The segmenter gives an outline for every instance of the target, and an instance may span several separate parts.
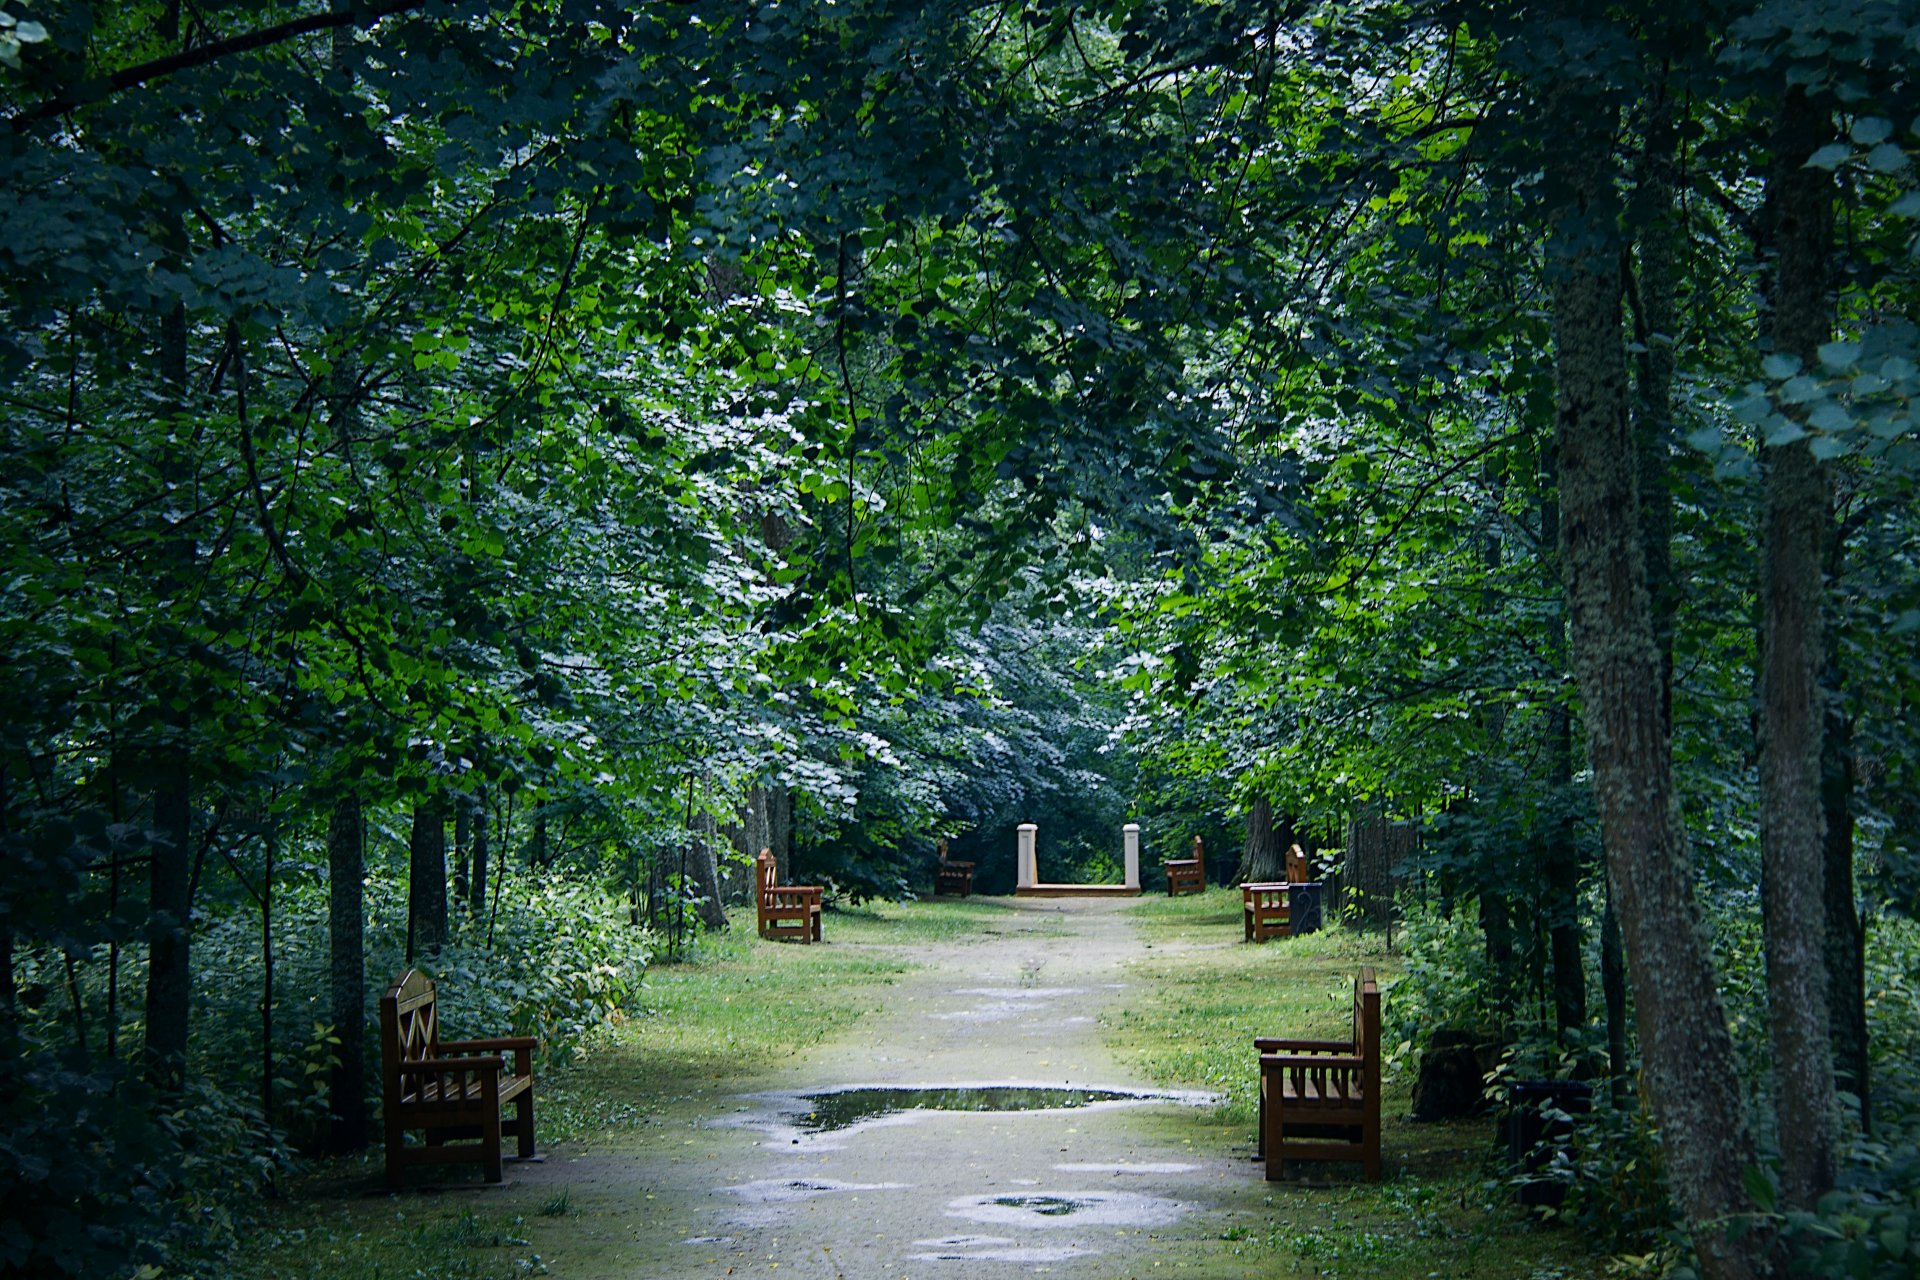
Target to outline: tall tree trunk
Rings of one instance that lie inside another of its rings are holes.
[[[697,818],[689,866],[690,884],[683,885],[683,892],[690,892],[698,898],[697,909],[704,926],[711,931],[725,930],[728,922],[721,895],[716,856],[717,847],[723,839],[711,814],[703,813]]]
[[[1821,749],[1826,717],[1821,679],[1825,657],[1821,615],[1824,561],[1822,547],[1830,500],[1825,471],[1804,439],[1761,446],[1762,490],[1759,780],[1770,1038],[1782,1155],[1782,1206],[1807,1211],[1832,1184],[1835,1170],[1834,1079],[1826,965],[1826,911],[1813,900],[1827,888]],[[1764,217],[1773,260],[1770,334],[1775,353],[1796,357],[1804,370],[1817,368],[1819,347],[1831,333],[1827,283],[1833,188],[1828,171],[1805,164],[1814,149],[1830,140],[1830,120],[1794,89],[1781,108]]]
[[[462,795],[455,798],[452,895],[453,903],[463,910],[468,909],[472,846],[472,808],[469,796]]]
[[[1236,878],[1240,883],[1268,883],[1285,881],[1285,850],[1280,841],[1270,800],[1265,795],[1256,795],[1251,801],[1246,817],[1246,837]]]
[[[490,854],[490,814],[486,796],[483,791],[477,797],[472,812],[472,868],[470,884],[470,896],[467,906],[468,914],[477,921],[485,914],[487,896],[488,862]]]
[[[1689,851],[1672,778],[1670,743],[1662,710],[1662,673],[1648,590],[1636,491],[1636,452],[1628,421],[1621,264],[1611,205],[1611,117],[1565,90],[1547,118],[1547,135],[1556,138],[1549,180],[1568,197],[1552,218],[1549,269],[1552,280],[1562,512],[1560,554],[1568,608],[1571,658],[1583,699],[1594,792],[1632,978],[1647,1084],[1664,1140],[1670,1178],[1708,1280],[1744,1280],[1766,1274],[1766,1246],[1755,1233],[1730,1241],[1726,1225],[1752,1208],[1742,1182],[1755,1157],[1737,1081],[1732,1045],[1695,896]]]
[[[12,902],[0,903],[0,1050],[12,1050],[17,1028],[17,984],[14,965],[14,939],[11,924]],[[10,856],[12,829],[9,763],[0,757],[0,856]]]
[[[192,720],[183,698],[181,709],[161,711],[162,739],[151,753],[152,819],[153,835],[149,868],[148,978],[145,996],[144,1076],[162,1094],[174,1093],[184,1084],[188,1043],[192,880],[191,863],[191,791],[189,747]],[[159,364],[164,416],[176,422],[184,417],[187,373],[187,324],[183,306],[175,304],[162,319]],[[184,583],[191,579],[196,552],[192,536],[182,528],[165,540],[161,592],[178,609]],[[184,484],[192,470],[181,445],[172,444],[162,462],[163,479]],[[189,663],[178,625],[163,625],[166,646],[175,651],[171,660]]]
[[[420,801],[414,809],[409,850],[409,964],[417,956],[428,958],[436,956],[445,944],[448,932],[445,826],[445,815],[437,801]]]
[[[339,1043],[330,1077],[329,1104],[331,1119],[330,1145],[335,1152],[350,1152],[366,1145],[369,1123],[365,1097],[366,1035],[363,823],[359,799],[349,792],[336,796],[328,824],[330,980],[330,1018]]]

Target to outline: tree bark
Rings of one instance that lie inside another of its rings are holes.
[[[1265,795],[1255,795],[1246,816],[1246,837],[1236,878],[1241,883],[1271,883],[1285,881],[1285,850],[1275,823],[1270,800]]]
[[[1570,653],[1582,696],[1595,798],[1634,989],[1647,1086],[1664,1139],[1669,1175],[1707,1280],[1744,1280],[1767,1273],[1765,1244],[1755,1232],[1730,1241],[1726,1230],[1733,1217],[1752,1211],[1742,1181],[1755,1156],[1738,1086],[1731,1041],[1695,896],[1689,850],[1673,784],[1670,743],[1662,710],[1662,676],[1638,518],[1636,452],[1628,423],[1621,262],[1611,209],[1611,122],[1606,113],[1567,95],[1548,114],[1554,187],[1570,194],[1552,218],[1549,267],[1552,279],[1562,511],[1560,553],[1570,627]]]
[[[414,808],[409,851],[409,964],[417,955],[424,958],[436,956],[445,944],[448,932],[445,826],[445,814],[436,801],[421,801]]]
[[[472,831],[473,849],[468,910],[471,917],[477,920],[485,915],[487,894],[488,866],[490,850],[489,812],[485,794],[479,796],[472,813]]]
[[[1804,439],[1761,447],[1762,487],[1759,781],[1770,1037],[1782,1155],[1781,1202],[1785,1210],[1809,1210],[1834,1181],[1836,1134],[1832,1102],[1835,1090],[1826,965],[1826,912],[1814,895],[1825,896],[1826,870],[1821,748],[1826,716],[1821,680],[1826,651],[1822,637],[1823,541],[1829,506],[1828,478]],[[1826,273],[1832,221],[1831,175],[1804,162],[1829,135],[1830,123],[1797,89],[1789,92],[1777,127],[1764,224],[1774,253],[1770,334],[1775,352],[1796,357],[1806,371],[1818,367],[1817,349],[1831,332]]]
[[[191,780],[188,742],[192,727],[191,711],[182,699],[181,710],[163,710],[158,718],[165,739],[150,753],[153,803],[148,926],[149,969],[145,998],[144,1076],[162,1095],[177,1092],[185,1080],[191,988],[190,963],[192,876],[191,865]],[[176,303],[161,320],[160,379],[166,403],[162,414],[178,420],[185,412],[187,349],[187,326],[184,308]],[[172,588],[191,579],[196,552],[192,536],[177,529],[163,549],[162,598],[175,601],[181,593]],[[191,468],[171,445],[161,467],[168,482],[184,481]],[[162,626],[165,642],[179,658],[184,647],[178,626]]]
[[[335,1152],[355,1151],[367,1143],[369,1124],[365,1095],[366,1065],[366,1001],[365,996],[363,823],[359,799],[349,792],[335,798],[328,825],[330,980],[330,1018],[339,1043],[330,1077],[329,1102],[331,1121],[330,1143]]]
[[[697,910],[704,926],[710,931],[724,931],[728,923],[720,888],[716,858],[717,846],[723,838],[712,815],[703,813],[696,821],[696,830],[689,867],[691,885],[683,886],[683,892],[691,891],[698,899]]]
[[[454,816],[452,895],[453,903],[463,910],[468,910],[472,851],[472,809],[469,797],[463,796],[456,798]]]

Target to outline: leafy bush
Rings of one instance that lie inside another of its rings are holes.
[[[1484,954],[1478,923],[1467,911],[1456,911],[1451,917],[1424,901],[1409,896],[1401,902],[1402,928],[1397,939],[1404,957],[1402,973],[1383,1005],[1383,1042],[1389,1045],[1408,1043],[1424,1047],[1434,1031],[1450,1027],[1493,1035],[1492,975]]]

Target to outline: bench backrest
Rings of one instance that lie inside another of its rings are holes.
[[[1310,878],[1307,857],[1297,842],[1289,848],[1286,857],[1286,879],[1288,883],[1308,883]]]
[[[1191,856],[1192,860],[1199,864],[1204,879],[1205,860],[1204,853],[1204,842],[1201,836],[1196,835],[1193,839]]]
[[[382,998],[380,1004],[384,1072],[393,1080],[397,1080],[401,1063],[439,1056],[436,990],[434,982],[416,969],[408,969],[400,975]]]
[[[756,873],[759,899],[764,900],[769,891],[778,885],[777,865],[769,848],[764,848],[756,857]]]
[[[1353,1037],[1355,1056],[1365,1059],[1370,1057],[1377,1065],[1378,1059],[1380,1028],[1380,995],[1374,970],[1370,967],[1363,967],[1357,975],[1355,984]]]

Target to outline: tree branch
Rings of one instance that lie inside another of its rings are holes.
[[[125,90],[183,71],[206,65],[227,56],[273,45],[317,32],[348,26],[362,26],[395,13],[424,6],[425,0],[384,0],[365,7],[313,15],[212,42],[123,69],[104,79],[86,81],[68,93],[55,96],[15,113],[9,123],[14,133],[21,133],[33,124],[109,98]]]

